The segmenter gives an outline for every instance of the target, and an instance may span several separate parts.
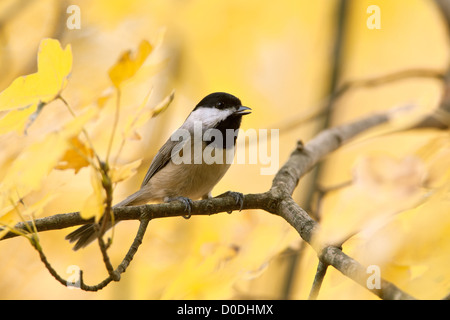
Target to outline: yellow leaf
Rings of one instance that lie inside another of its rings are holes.
[[[427,172],[424,163],[418,158],[413,156],[397,159],[385,156],[362,157],[354,168],[354,180],[352,185],[333,195],[329,195],[324,203],[324,214],[321,220],[321,228],[316,239],[320,243],[339,243],[353,234],[363,232],[368,234],[379,228],[395,214],[418,205],[423,197],[424,191],[422,187]],[[332,206],[326,211],[327,205]]]
[[[135,174],[137,169],[140,165],[141,163],[141,159],[129,163],[121,166],[115,167],[111,170],[111,179],[113,183],[116,183],[124,180],[130,177]]]
[[[0,119],[0,135],[10,132],[15,131],[19,133],[23,133],[26,126],[29,122],[29,118],[37,109],[37,104],[32,105],[32,106],[24,108],[14,110],[10,110],[4,117]]]
[[[5,226],[9,226],[11,228],[15,225],[18,219],[17,218],[17,213],[13,205],[9,205],[5,207],[3,207],[0,211],[0,226],[5,227]],[[4,229],[0,231],[0,239],[4,236],[10,231],[9,228],[4,228]]]
[[[174,90],[155,107],[150,109],[144,109],[150,96],[151,90],[145,98],[143,102],[137,110],[135,116],[129,118],[127,123],[126,123],[123,135],[125,140],[126,138],[140,140],[140,135],[135,130],[143,125],[149,120],[165,111],[173,100],[174,98]]]
[[[170,284],[163,291],[162,299],[194,299],[205,298],[205,293],[211,296],[215,295],[219,296],[228,290],[230,284],[237,278],[237,272],[235,268],[235,258],[237,254],[236,250],[230,246],[215,244],[205,244],[211,246],[213,250],[204,256],[193,255],[186,259],[181,267],[186,271],[185,275],[178,275],[173,277]],[[225,269],[226,265],[233,265],[229,270]]]
[[[147,94],[144,99],[144,100],[133,115],[128,117],[123,133],[124,140],[125,139],[134,135],[135,135],[132,130],[136,128],[136,122],[137,122],[139,118],[143,117],[143,113],[146,111],[144,109],[152,92],[152,88]]]
[[[59,160],[71,146],[70,139],[79,134],[82,129],[84,124],[96,115],[95,109],[90,109],[89,111],[79,116],[67,124],[59,131],[50,133],[41,140],[35,142],[26,147],[17,157],[8,170],[2,182],[2,190],[10,193],[12,198],[16,198],[18,193],[21,196],[25,195],[32,191],[40,189],[42,181],[57,164]]]
[[[58,165],[54,168],[61,170],[70,169],[74,169],[76,174],[80,169],[89,165],[90,163],[89,159],[93,159],[94,152],[92,149],[82,142],[75,136],[70,140],[72,147],[71,149],[68,149]]]
[[[106,104],[109,99],[113,96],[113,92],[112,90],[108,90],[103,93],[102,94],[97,100],[97,104],[98,108],[103,109],[103,108]],[[110,87],[109,89],[111,89]]]
[[[423,162],[419,158],[412,156],[406,157],[402,159],[396,159],[384,156],[376,156],[378,157],[362,158],[355,168],[355,184],[363,189],[373,198],[378,202],[383,202],[387,201],[405,199],[419,191],[426,176],[426,169]]]
[[[28,120],[26,124],[24,129],[24,133],[26,134],[28,129],[33,123],[37,118],[39,114],[40,114],[42,110],[45,106],[47,104],[40,102],[37,107],[35,111],[28,117]]]
[[[137,141],[142,139],[141,135],[138,132],[134,131],[128,138],[128,139]]]
[[[173,90],[169,95],[156,106],[153,110],[152,117],[156,117],[157,116],[166,110],[172,101],[173,101],[175,92]]]
[[[84,219],[89,219],[95,216],[96,222],[100,219],[104,212],[106,195],[104,190],[102,186],[102,178],[100,173],[91,167],[91,184],[93,189],[93,193],[85,200],[82,210],[80,212],[80,216]]]
[[[45,206],[56,197],[56,194],[46,194],[46,195],[37,201],[29,205],[26,205],[25,208],[21,213],[24,217],[34,217],[38,216],[42,213]]]
[[[0,232],[0,239],[12,229],[13,229],[17,222],[21,221],[23,219],[28,220],[36,217],[40,215],[47,204],[57,196],[54,194],[47,194],[41,199],[35,202],[30,205],[24,205],[21,200],[17,201],[15,205],[9,204],[0,210],[0,226],[7,226],[10,228],[6,228]]]
[[[118,62],[111,68],[109,72],[109,76],[115,87],[118,88],[122,82],[129,79],[135,75],[135,74],[143,64],[153,49],[152,45],[148,41],[143,40],[140,44],[137,52],[133,58],[131,51],[123,53]]]
[[[60,94],[67,84],[67,79],[71,71],[72,63],[72,57],[71,46],[67,45],[65,49],[62,49],[58,40],[50,39],[45,39],[41,41],[38,56],[38,70],[36,73],[20,77],[15,79],[10,86],[0,93],[0,110],[8,110],[21,108],[40,103],[46,103],[51,101]]]

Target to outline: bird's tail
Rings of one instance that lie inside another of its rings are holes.
[[[86,246],[92,242],[96,239],[97,239],[97,233],[94,227],[94,224],[87,224],[80,227],[66,236],[65,239],[69,241],[71,243],[76,242],[73,248],[75,251]]]
[[[66,236],[65,239],[71,243],[76,242],[73,248],[75,251],[86,246],[98,238],[97,232],[95,228],[94,224],[87,224],[80,227]],[[139,194],[140,195],[139,191],[128,197],[124,200],[112,207],[118,207],[141,204],[137,202]],[[111,222],[108,222],[105,229],[105,232],[111,228],[112,226]]]

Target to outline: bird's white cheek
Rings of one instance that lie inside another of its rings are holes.
[[[221,110],[213,108],[199,108],[191,113],[187,119],[185,123],[191,126],[196,122],[201,122],[203,126],[208,128],[213,126],[221,121],[225,120],[228,116],[232,114],[233,110]]]

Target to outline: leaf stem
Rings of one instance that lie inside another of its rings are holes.
[[[120,112],[120,104],[121,92],[119,87],[116,87],[117,96],[116,103],[116,108],[114,118],[113,126],[108,146],[106,157],[106,163],[108,163],[114,139],[118,124]]]
[[[84,127],[84,125],[82,129],[83,135],[84,135],[89,146],[94,153],[95,157],[100,165],[101,162],[100,159],[94,147],[91,139],[90,138],[88,133]],[[60,95],[59,95],[55,98],[58,99],[66,106],[68,110],[75,119],[77,116],[72,108],[68,102]],[[89,159],[86,160],[98,171],[100,169]]]

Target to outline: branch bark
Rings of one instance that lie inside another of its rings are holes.
[[[390,120],[392,112],[382,113],[352,123],[323,131],[313,139],[305,145],[299,142],[287,161],[274,177],[271,189],[263,193],[245,195],[243,209],[260,209],[279,216],[286,220],[299,234],[301,238],[312,246],[317,253],[320,261],[326,265],[331,265],[345,275],[366,288],[367,275],[366,270],[360,263],[348,256],[340,249],[334,246],[316,244],[312,240],[316,231],[320,228],[319,224],[310,217],[308,213],[297,204],[291,197],[300,179],[326,156],[357,135]],[[144,220],[181,216],[185,214],[183,204],[176,202],[128,207],[113,208],[115,221],[128,220]],[[77,212],[64,214],[59,214],[35,220],[34,224],[30,222],[17,224],[15,228],[23,232],[27,232],[27,223],[39,232],[60,229],[92,222],[92,220],[83,220]],[[222,197],[193,202],[191,215],[209,215],[232,210],[239,210],[240,205],[231,197]],[[368,289],[383,299],[413,299],[413,297],[404,292],[388,281],[382,280],[380,289]],[[132,257],[136,253],[138,245],[142,239],[144,230],[135,240],[127,255]],[[125,259],[115,272],[120,272],[126,268],[132,259]],[[2,240],[18,236],[13,232],[9,232]],[[111,274],[105,281],[113,280]]]

